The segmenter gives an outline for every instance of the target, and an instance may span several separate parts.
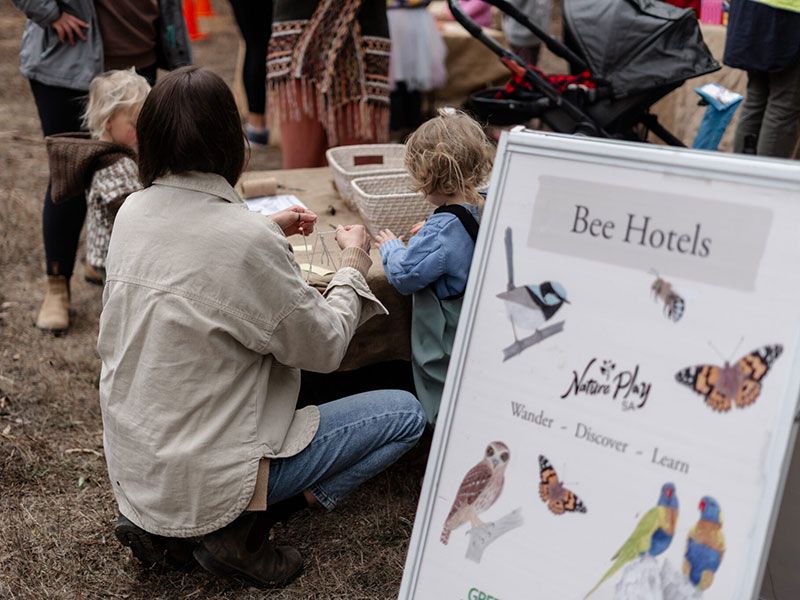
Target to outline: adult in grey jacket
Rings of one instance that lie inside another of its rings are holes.
[[[110,482],[121,513],[114,534],[145,564],[185,566],[195,560],[212,574],[242,576],[259,585],[283,585],[301,571],[303,559],[294,547],[273,545],[268,536],[271,524],[311,505],[331,509],[352,489],[389,466],[416,443],[424,428],[424,413],[411,393],[397,390],[372,391],[297,410],[301,370],[327,373],[338,368],[358,325],[386,311],[367,286],[370,238],[363,225],[340,226],[334,238],[342,251],[340,265],[324,294],[307,285],[287,237],[312,232],[317,215],[298,205],[266,217],[249,210],[233,188],[245,164],[245,140],[238,111],[227,83],[210,71],[187,66],[160,79],[145,102],[137,125],[140,179],[145,189],[130,196],[118,213],[110,243],[97,349],[102,361],[99,396],[104,428],[103,440]]]
[[[44,135],[81,131],[85,97],[92,79],[110,66],[114,68],[134,67],[153,83],[157,67],[171,69],[191,63],[191,51],[179,0],[13,0],[15,5],[28,17],[20,48],[20,71],[30,82]],[[42,227],[46,257],[47,291],[35,324],[42,330],[60,334],[69,327],[69,282],[73,271],[80,233],[86,214],[85,196],[81,195],[58,204],[52,203],[49,184],[45,196]],[[104,34],[110,41],[104,45]]]

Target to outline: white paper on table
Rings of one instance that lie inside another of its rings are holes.
[[[246,204],[250,210],[266,215],[270,215],[293,206],[299,206],[305,209],[309,209],[299,198],[291,194],[281,194],[279,195],[267,196],[245,199]]]

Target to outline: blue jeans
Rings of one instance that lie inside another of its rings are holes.
[[[332,509],[336,503],[356,487],[387,468],[415,444],[424,430],[425,416],[419,403],[411,393],[398,390],[380,390],[353,395],[319,406],[320,418],[319,428],[308,447],[295,456],[270,460],[267,499],[268,506],[309,489],[315,498],[328,509]]]

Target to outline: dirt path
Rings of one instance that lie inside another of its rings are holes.
[[[0,598],[261,598],[266,594],[242,584],[217,580],[202,573],[143,572],[117,542],[112,533],[116,507],[109,488],[103,456],[102,429],[97,390],[100,363],[95,350],[101,289],[83,281],[83,264],[77,266],[72,282],[72,329],[61,339],[42,335],[32,324],[42,296],[44,259],[41,238],[41,204],[49,173],[40,128],[28,82],[19,75],[17,57],[24,19],[8,0],[0,0],[0,253]],[[269,593],[270,598],[390,598],[396,596],[418,496],[422,457],[416,452],[364,486],[331,514],[303,515],[275,531],[279,540],[296,545],[305,558],[305,574],[284,590]],[[220,16],[201,24],[211,32],[207,40],[194,45],[196,63],[212,69],[232,83],[239,38],[226,1],[212,1]],[[254,149],[249,169],[279,168],[279,153],[273,149]]]

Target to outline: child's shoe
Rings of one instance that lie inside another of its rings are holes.
[[[86,282],[96,285],[103,286],[105,281],[105,269],[101,267],[95,267],[87,263],[85,266],[84,278]]]
[[[257,129],[247,124],[245,128],[246,136],[251,145],[260,146],[266,146],[269,142],[269,129],[265,128],[261,129]]]

